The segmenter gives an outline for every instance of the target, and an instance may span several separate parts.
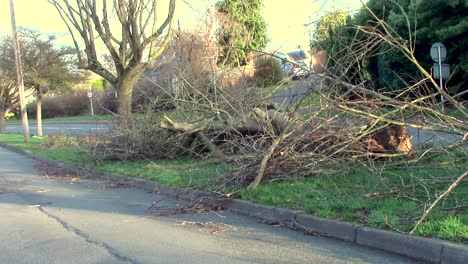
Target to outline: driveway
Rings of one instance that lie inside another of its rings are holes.
[[[315,75],[311,75],[309,78],[296,80],[292,81],[290,88],[277,93],[269,99],[276,104],[281,107],[286,107],[300,100],[304,97],[309,93],[310,87],[314,87],[314,89],[320,86],[320,80],[319,76]]]
[[[109,181],[89,179],[94,175],[69,175],[64,171],[42,165],[36,161],[0,147],[0,247],[3,251],[0,255],[0,263],[415,263],[411,260],[387,253],[324,237],[310,236],[282,227],[258,223],[256,219],[230,212],[222,211],[199,213],[175,214],[181,201],[153,192],[149,192],[127,185],[123,186]]]

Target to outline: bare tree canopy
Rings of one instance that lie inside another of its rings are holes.
[[[157,12],[160,7],[155,0],[114,0],[108,7],[108,1],[85,0],[67,1],[48,0],[53,4],[66,24],[73,39],[81,68],[92,71],[106,79],[116,89],[118,97],[118,113],[122,120],[121,125],[128,126],[131,115],[131,99],[134,86],[143,73],[154,65],[155,61],[161,54],[171,37],[171,23],[173,19],[175,8],[175,0],[169,0],[169,6],[166,19],[158,27]],[[101,43],[112,59],[114,69],[106,68],[99,51]],[[84,46],[84,50],[80,48],[80,40]]]

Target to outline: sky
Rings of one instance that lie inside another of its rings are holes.
[[[312,26],[306,26],[312,21],[316,21],[327,12],[338,9],[345,11],[355,11],[362,5],[360,0],[291,0],[287,1],[281,0],[264,0],[263,15],[269,25],[268,27],[270,40],[267,49],[272,50],[287,50],[293,49],[300,45],[304,47],[309,43],[309,30],[313,30]],[[17,25],[20,26],[34,28],[42,32],[49,33],[58,33],[63,39],[63,43],[71,43],[66,26],[59,16],[54,7],[45,0],[14,0]],[[183,29],[191,30],[198,26],[197,20],[203,19],[204,14],[206,14],[206,2],[212,2],[216,0],[178,0],[176,7],[176,18]],[[11,22],[9,0],[0,0],[0,35],[11,34]],[[164,0],[158,0],[162,3]]]

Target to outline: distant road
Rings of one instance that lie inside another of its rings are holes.
[[[53,122],[43,122],[43,131],[44,135],[57,134],[64,133],[70,135],[83,135],[95,133],[103,133],[109,129],[112,124],[100,121],[99,122],[93,121],[55,121]],[[7,126],[5,132],[17,132],[22,133],[23,131],[21,123],[14,123],[16,124],[7,123]],[[31,135],[37,134],[37,126],[36,121],[32,122],[30,120],[29,125]]]
[[[459,135],[441,132],[435,132],[431,131],[412,128],[408,128],[409,133],[412,139],[413,144],[417,147],[425,144],[429,144],[434,146],[438,146],[438,147],[452,144],[458,142],[462,142],[463,136]],[[466,147],[466,143],[464,146]]]
[[[286,107],[295,102],[297,102],[306,96],[311,88],[319,90],[321,85],[321,81],[319,76],[313,75],[310,78],[293,81],[289,89],[282,91],[271,97],[271,101],[278,105],[280,107]],[[461,142],[463,137],[462,135],[458,135],[447,133],[412,128],[408,128],[413,143],[417,149],[426,143],[435,146],[442,146],[451,144],[457,142]]]

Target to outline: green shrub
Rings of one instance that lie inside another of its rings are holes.
[[[255,69],[254,78],[258,86],[266,87],[275,84],[279,82],[283,79],[284,75],[279,63],[276,59],[267,57],[263,57],[255,60]]]

